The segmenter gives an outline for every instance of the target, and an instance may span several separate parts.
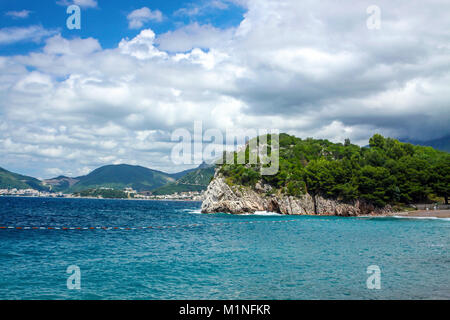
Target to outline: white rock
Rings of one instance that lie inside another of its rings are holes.
[[[351,203],[346,203],[335,200],[325,199],[319,196],[315,196],[316,204],[316,213],[314,209],[314,200],[311,195],[306,194],[299,198],[283,194],[271,195],[267,195],[267,191],[271,190],[270,186],[258,184],[253,188],[241,186],[234,186],[230,187],[225,181],[224,177],[216,171],[215,177],[209,185],[204,195],[204,199],[201,209],[202,213],[212,213],[223,212],[235,214],[252,213],[259,211],[275,212],[288,215],[304,215],[308,214],[327,215],[350,216],[384,214],[393,211],[389,205],[384,208],[378,208],[360,201],[355,201]]]

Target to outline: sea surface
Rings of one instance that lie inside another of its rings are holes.
[[[0,197],[0,227],[14,227],[14,229],[0,229],[0,299],[450,299],[450,220],[444,219],[354,218],[293,216],[283,216],[267,213],[237,216],[225,214],[202,215],[199,202],[24,198]],[[380,268],[380,289],[368,289],[366,282],[369,276],[366,269],[374,264]],[[81,289],[68,289],[68,266],[79,266]],[[96,229],[107,226],[113,229]],[[42,229],[22,229],[38,227]]]

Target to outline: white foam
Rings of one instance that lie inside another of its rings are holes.
[[[391,218],[403,219],[407,219],[432,220],[437,220],[450,221],[450,218],[443,218],[431,216],[430,217],[416,216],[408,216],[394,215],[392,216],[360,216],[357,218],[372,218],[376,219]]]
[[[281,216],[281,214],[275,212],[261,211],[257,211],[254,213],[247,213],[239,214],[237,215],[244,216],[251,216],[255,215],[260,216]],[[195,214],[201,214],[201,209],[184,209],[183,211],[188,213]],[[229,213],[220,213],[223,214],[228,214],[232,215]]]
[[[281,214],[275,212],[261,211],[256,211],[253,213],[246,213],[241,215],[250,215],[267,216],[280,216]]]
[[[201,214],[201,209],[188,209],[184,210],[185,212],[193,214]]]
[[[394,215],[393,218],[406,219],[424,219],[435,220],[439,220],[450,221],[450,218],[431,217],[415,216],[398,216]]]

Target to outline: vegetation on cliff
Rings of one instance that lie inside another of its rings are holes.
[[[327,140],[318,140],[310,138],[304,140],[285,134],[279,134],[279,141],[280,164],[278,174],[271,176],[260,176],[260,165],[225,164],[221,166],[220,171],[225,177],[228,184],[241,185],[253,187],[258,182],[271,185],[276,190],[294,196],[300,196],[306,193],[339,200],[347,202],[359,199],[380,207],[390,204],[405,204],[423,202],[428,202],[437,197],[443,197],[447,204],[450,191],[450,154],[436,150],[431,147],[416,146],[408,143],[402,143],[395,139],[387,138],[377,134],[370,138],[369,147],[360,147],[351,143],[348,139],[343,143],[333,143]],[[248,144],[245,151],[247,159],[250,151]]]

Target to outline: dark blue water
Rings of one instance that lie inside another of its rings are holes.
[[[32,230],[0,229],[0,299],[434,299],[450,299],[450,220],[420,220],[416,219],[260,216],[204,215],[198,214],[201,203],[185,202],[68,199],[10,198],[0,197],[0,226],[44,227],[115,227],[186,226],[173,228],[122,230]],[[381,290],[369,290],[366,285],[367,275],[366,270],[369,265],[378,265],[381,270]],[[68,276],[66,270],[69,265],[77,265],[81,271],[81,290],[68,290],[66,283]]]

